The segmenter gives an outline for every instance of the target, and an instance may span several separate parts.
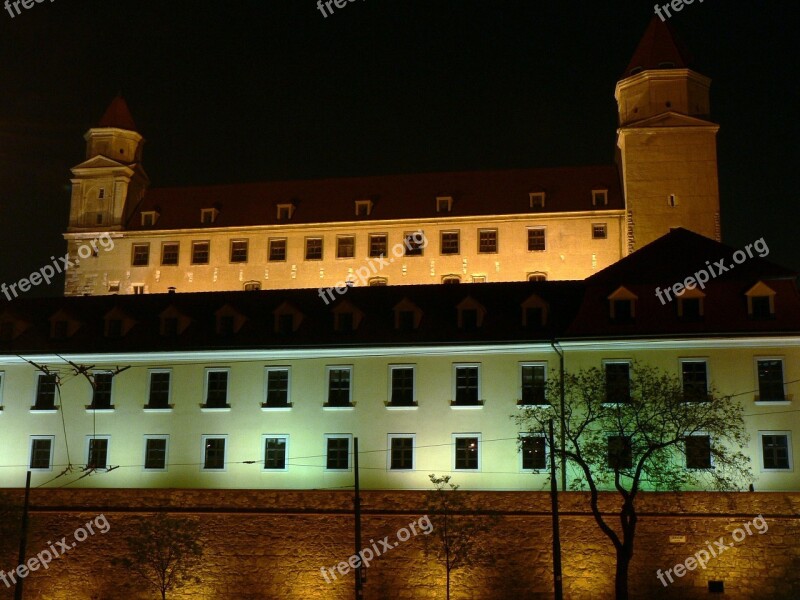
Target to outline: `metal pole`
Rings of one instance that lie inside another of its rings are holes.
[[[354,484],[355,492],[354,501],[355,523],[355,548],[354,555],[359,556],[361,549],[361,514],[360,495],[359,472],[359,457],[358,438],[354,436],[354,459],[353,463],[354,467]],[[355,600],[361,600],[363,597],[363,566],[359,564],[355,571]]]
[[[25,565],[25,558],[27,542],[29,501],[31,478],[31,471],[27,471],[26,486],[20,539],[18,561],[18,565]],[[14,600],[22,600],[23,596],[23,586],[24,578],[18,576],[15,587]]]
[[[561,554],[559,522],[558,511],[559,511],[557,494],[556,469],[554,446],[553,419],[549,419],[549,429],[548,442],[550,450],[551,490],[552,521],[553,539],[552,544],[554,579],[554,596],[555,600],[562,600],[563,596],[562,577]]]
[[[559,356],[560,362],[560,417],[560,448],[561,470],[561,488],[564,492],[567,486],[566,481],[565,435],[565,429],[566,425],[565,418],[565,380],[564,357],[563,350],[557,347],[558,343],[555,339],[550,344]]]

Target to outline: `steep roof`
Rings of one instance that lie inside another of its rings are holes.
[[[633,69],[646,70],[663,69],[665,64],[671,64],[671,68],[687,68],[691,60],[687,52],[677,39],[673,29],[669,23],[654,15],[651,20],[622,78],[632,75]]]
[[[127,104],[122,96],[118,95],[112,101],[101,118],[98,125],[99,128],[115,128],[133,131],[137,131],[136,126]]]

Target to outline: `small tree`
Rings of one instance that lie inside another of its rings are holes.
[[[692,485],[724,491],[740,489],[752,479],[748,458],[740,451],[749,441],[744,426],[742,405],[728,397],[721,397],[714,391],[684,389],[679,378],[655,368],[634,363],[630,368],[630,378],[608,378],[596,368],[564,375],[564,413],[565,457],[568,465],[576,471],[571,487],[578,490],[588,488],[591,512],[598,526],[613,544],[616,552],[615,590],[617,600],[628,600],[628,570],[634,551],[634,541],[638,517],[635,502],[641,489],[678,491]],[[560,425],[560,379],[554,378],[547,383],[547,405],[527,407],[523,413],[514,417],[523,432],[545,431],[551,418]],[[621,534],[616,531],[599,509],[599,489],[613,489],[620,495],[621,505],[618,516]],[[552,448],[552,452],[560,453],[560,448]],[[560,429],[554,439],[559,439]]]
[[[481,562],[492,562],[493,557],[480,556],[476,542],[480,536],[489,531],[497,524],[498,516],[493,514],[478,516],[468,507],[464,493],[458,491],[460,486],[450,483],[451,475],[439,477],[431,473],[429,477],[434,487],[428,494],[427,503],[427,513],[433,524],[433,534],[425,537],[425,553],[433,556],[444,565],[446,573],[446,599],[450,600],[451,574],[455,570]]]
[[[192,573],[200,563],[203,550],[198,540],[199,534],[199,524],[187,518],[171,517],[159,512],[156,516],[142,519],[139,523],[134,534],[124,538],[128,549],[128,556],[117,561],[138,575],[146,582],[160,592],[162,600],[166,600],[167,593],[190,582],[198,582],[199,578]]]

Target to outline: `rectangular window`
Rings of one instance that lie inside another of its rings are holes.
[[[264,470],[274,471],[287,469],[287,460],[288,436],[282,435],[280,436],[264,436]]]
[[[390,406],[415,406],[414,384],[415,372],[413,366],[390,366],[391,384]]]
[[[545,197],[547,195],[543,192],[530,192],[529,195],[529,204],[531,209],[541,209],[545,207]]]
[[[150,371],[149,376],[149,394],[147,408],[154,409],[165,409],[170,408],[171,371]]]
[[[545,397],[546,369],[546,364],[523,364],[521,367],[521,405],[542,405],[547,404]]]
[[[108,457],[109,439],[107,436],[101,437],[88,437],[87,469],[106,469],[108,466]]]
[[[460,240],[458,231],[441,232],[440,253],[443,255],[450,255],[459,254],[460,250]]]
[[[56,388],[57,384],[56,376],[39,373],[37,380],[37,387],[35,401],[33,408],[35,410],[55,410]]]
[[[454,470],[480,470],[480,436],[476,434],[456,434],[454,437]]]
[[[627,469],[632,468],[632,449],[631,438],[628,436],[619,436],[616,435],[608,437],[608,443],[607,464],[610,469]]]
[[[280,239],[269,239],[269,253],[268,260],[271,262],[280,262],[286,260],[287,248],[287,241],[284,237]]]
[[[347,407],[351,406],[351,373],[352,369],[349,367],[328,367],[328,400],[326,406],[335,407]]]
[[[386,234],[371,234],[369,237],[369,257],[375,258],[387,255],[388,238]]]
[[[203,470],[215,470],[220,471],[225,470],[226,448],[226,437],[222,436],[202,436],[203,450]]]
[[[371,213],[373,203],[372,200],[356,200],[355,203],[355,215],[361,217],[365,216],[369,216]]]
[[[607,239],[607,225],[603,223],[604,224],[592,224],[592,239]]]
[[[326,435],[326,470],[346,471],[350,469],[350,444],[351,436],[347,435]]]
[[[416,232],[408,232],[404,233],[404,240],[405,256],[423,256],[423,251],[427,241],[423,232],[418,231]]]
[[[782,401],[786,401],[784,386],[783,363],[783,359],[757,359],[757,366],[759,393],[758,401],[765,402]]]
[[[498,242],[498,233],[496,229],[483,229],[479,231],[479,245],[478,249],[479,253],[497,253]]]
[[[192,259],[191,261],[193,265],[205,265],[209,263],[210,255],[210,242],[206,241],[196,241],[192,243]]]
[[[230,247],[230,263],[245,263],[248,259],[248,240],[232,240]]]
[[[790,436],[790,432],[759,432],[761,450],[762,454],[762,470],[767,471],[785,471],[793,469]]]
[[[288,220],[292,218],[295,209],[294,204],[288,203],[290,204],[277,204],[277,220]]]
[[[712,468],[711,444],[711,438],[707,435],[690,435],[685,440],[686,464],[686,469],[708,469]]]
[[[767,320],[773,318],[774,314],[772,308],[772,301],[770,296],[752,296],[750,300],[752,311],[751,317],[756,320]]]
[[[703,402],[708,400],[708,381],[707,364],[705,360],[682,360],[681,364],[684,401],[689,402]]]
[[[446,196],[436,197],[436,212],[438,213],[451,212],[453,200],[452,197]]]
[[[355,254],[355,236],[339,236],[337,239],[337,258],[354,258]]]
[[[229,374],[228,370],[206,370],[206,402],[203,408],[229,408],[228,399],[228,388]]]
[[[625,403],[629,403],[631,399],[630,394],[630,364],[627,362],[604,362],[605,376],[605,384],[606,402],[612,404]]]
[[[528,251],[543,251],[546,249],[545,236],[545,229],[541,228],[534,229],[528,229]]]
[[[3,387],[5,379],[5,373],[2,371],[0,371],[0,411],[2,411],[3,403]]]
[[[52,470],[52,466],[54,439],[52,436],[32,436],[30,446],[30,459],[29,466],[31,470],[42,471],[48,471]]]
[[[592,190],[592,204],[595,206],[606,206],[608,202],[607,194],[607,190]]]
[[[305,260],[322,260],[323,256],[323,238],[306,238],[305,243],[306,244],[305,255]]]
[[[217,214],[217,209],[211,208],[207,208],[205,209],[201,209],[201,224],[213,224],[216,218]]]
[[[389,434],[389,470],[414,470],[414,435]]]
[[[455,405],[480,405],[479,390],[479,367],[476,365],[462,365],[455,367]]]
[[[142,227],[151,227],[154,225],[156,218],[156,213],[152,211],[149,211],[141,213],[141,223]]]
[[[132,266],[147,266],[149,262],[149,244],[133,244]]]
[[[112,387],[113,377],[111,373],[93,373],[94,387],[91,408],[96,409],[112,409]]]
[[[266,399],[263,406],[269,408],[281,408],[290,406],[289,393],[289,380],[290,370],[287,368],[267,368],[266,373]]]
[[[145,448],[144,469],[152,471],[165,471],[167,467],[167,458],[168,436],[165,435],[161,436],[145,436]]]
[[[161,264],[164,266],[174,266],[179,264],[179,250],[180,244],[176,242],[166,242],[162,244],[162,251]]]
[[[545,438],[543,435],[536,435],[531,434],[527,435],[523,435],[520,440],[520,446],[522,465],[522,471],[541,471],[547,469],[547,456]]]

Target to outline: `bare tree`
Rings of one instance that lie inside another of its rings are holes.
[[[198,582],[200,578],[193,574],[201,561],[203,551],[199,541],[199,525],[196,521],[160,513],[154,516],[141,519],[134,534],[124,538],[128,549],[128,556],[115,561],[134,572],[147,583],[160,592],[162,600],[166,600],[168,592],[192,582]]]
[[[630,368],[630,379],[609,377],[596,368],[565,375],[563,416],[567,467],[574,476],[571,487],[578,490],[588,489],[591,512],[599,528],[610,540],[616,551],[615,591],[617,600],[628,600],[628,567],[634,553],[634,541],[638,519],[636,500],[642,490],[677,491],[693,485],[721,491],[743,489],[752,479],[748,458],[741,451],[748,439],[744,426],[742,405],[728,397],[721,397],[713,390],[683,385],[678,377],[655,368],[634,363]],[[529,407],[514,417],[523,432],[544,432],[551,417],[558,426],[562,415],[559,400],[560,378],[551,378],[546,385],[549,404]],[[620,533],[601,512],[599,506],[599,490],[615,490],[620,496],[621,504],[618,515]]]

